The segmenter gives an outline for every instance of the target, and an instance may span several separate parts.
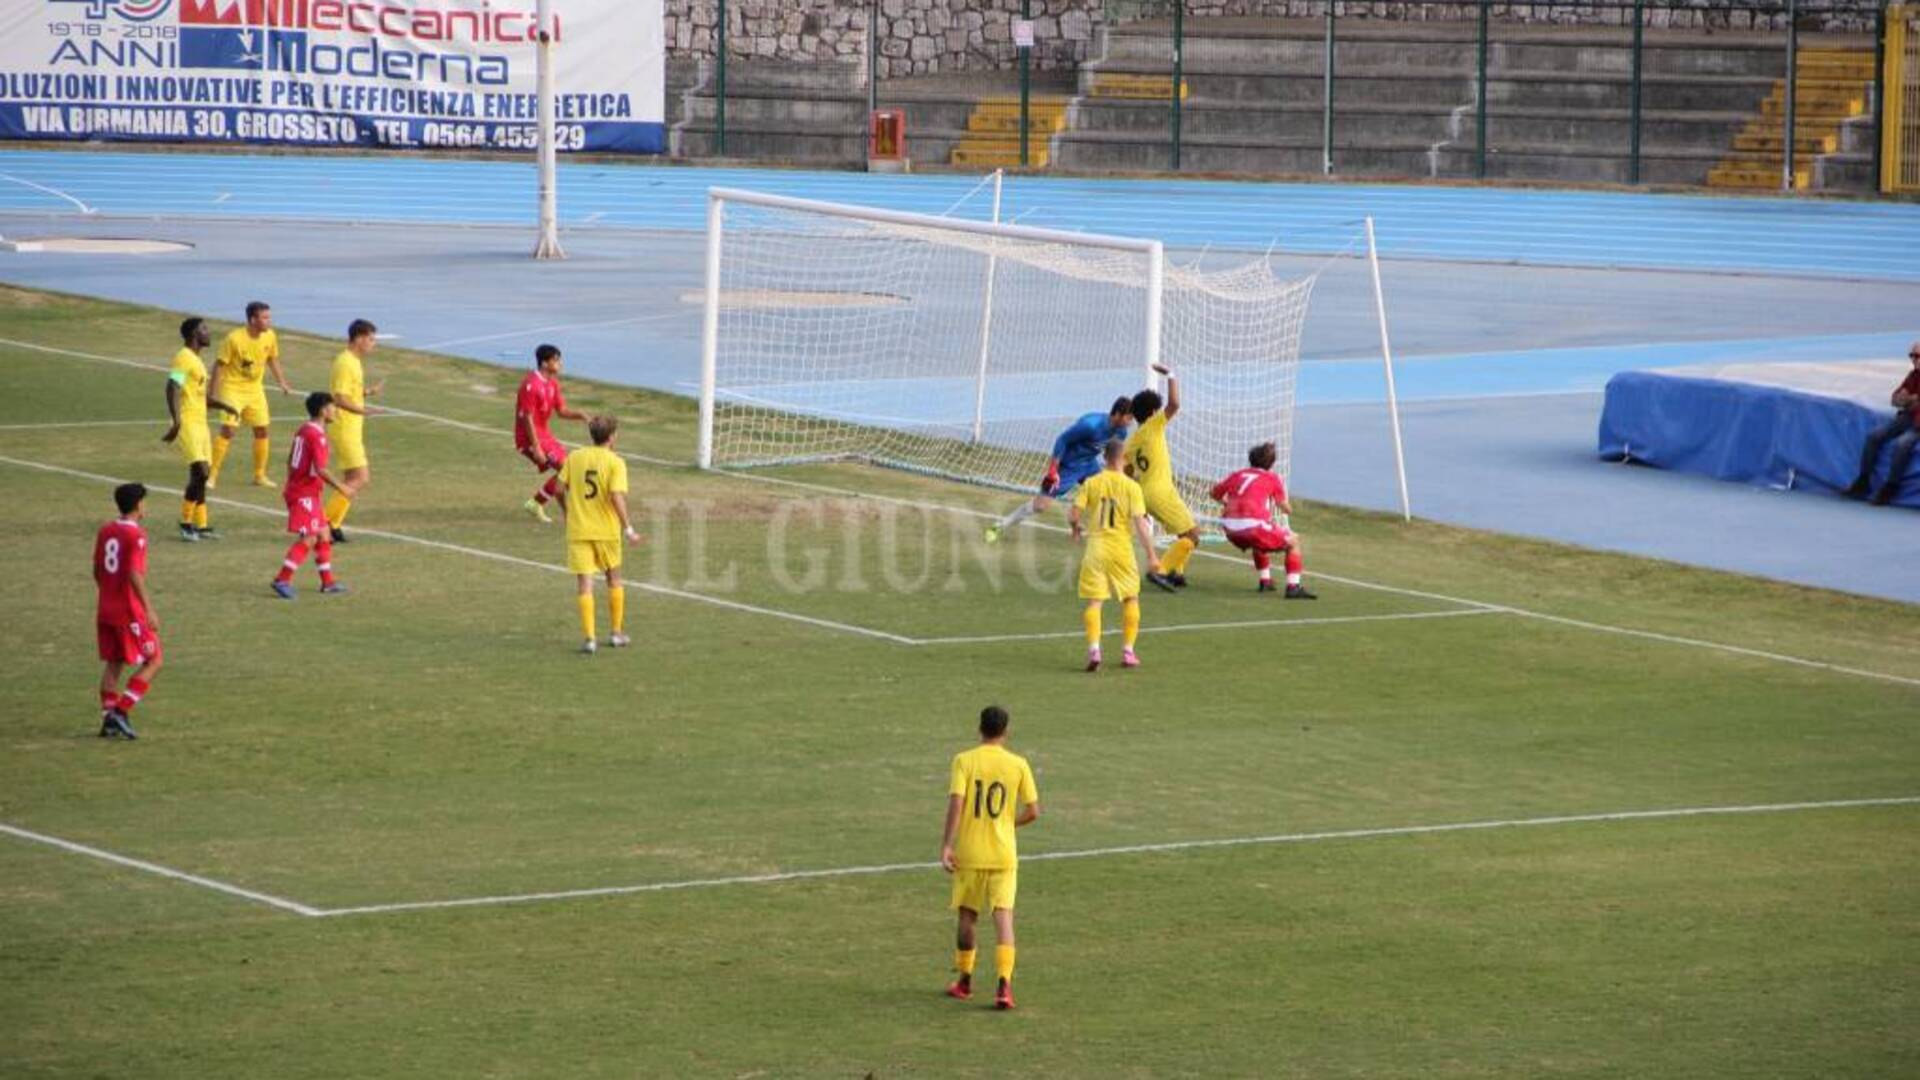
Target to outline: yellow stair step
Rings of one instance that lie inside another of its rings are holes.
[[[1768,135],[1740,135],[1735,137],[1734,146],[1735,150],[1759,153],[1770,152],[1783,153],[1783,140],[1777,133]],[[1822,154],[1837,152],[1839,140],[1837,135],[1810,135],[1800,134],[1795,139],[1795,153]]]
[[[1779,168],[1769,169],[1752,168],[1748,169],[1718,167],[1710,171],[1707,182],[1709,187],[1776,190],[1780,187],[1781,175]],[[1810,173],[1805,170],[1796,170],[1794,174],[1794,186],[1796,190],[1805,190],[1810,184]]]
[[[1146,99],[1167,99],[1172,96],[1173,84],[1171,76],[1105,72],[1096,72],[1092,74],[1089,92],[1091,96],[1105,98]],[[1183,79],[1180,86],[1180,96],[1184,101],[1190,94],[1190,87]]]
[[[967,131],[984,134],[1017,135],[1020,125],[1019,116],[984,115],[977,113],[970,115],[967,125]],[[1051,134],[1066,130],[1066,119],[1063,113],[1050,116],[1031,115],[1029,122],[1029,131]]]

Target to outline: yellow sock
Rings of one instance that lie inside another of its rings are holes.
[[[615,586],[608,589],[611,625],[613,633],[622,633],[624,626],[624,586]]]
[[[204,502],[195,504],[194,510],[194,523],[197,528],[204,529],[208,527],[208,505]]]
[[[343,493],[336,491],[329,498],[325,509],[326,517],[331,528],[341,528],[351,506],[351,500]]]
[[[578,610],[584,639],[590,640],[595,637],[595,612],[593,595],[589,592],[577,595]]]
[[[1136,641],[1139,632],[1141,616],[1140,611],[1140,604],[1134,599],[1126,602],[1123,606],[1123,639],[1125,647],[1131,649]]]
[[[210,487],[212,480],[216,480],[221,470],[223,462],[231,447],[231,437],[220,433],[214,437],[211,451],[210,472]]]
[[[997,945],[995,949],[995,966],[997,978],[1010,981],[1013,977],[1015,965],[1015,947],[1010,945]]]
[[[1183,574],[1195,548],[1194,541],[1182,537],[1173,543],[1163,558],[1163,566],[1168,572]]]
[[[190,526],[194,524],[195,516],[195,505],[193,502],[183,499],[181,506],[181,513],[180,520],[181,524]]]
[[[256,436],[253,441],[253,461],[254,475],[259,478],[266,478],[270,452],[270,446],[269,441],[266,437]]]
[[[975,970],[977,955],[977,949],[956,949],[954,955],[954,966],[959,973],[970,977]]]
[[[1102,631],[1102,619],[1100,605],[1088,605],[1083,610],[1083,623],[1089,648],[1098,646]]]

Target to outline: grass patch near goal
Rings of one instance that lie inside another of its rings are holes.
[[[560,535],[519,512],[534,478],[506,436],[517,372],[387,349],[368,364],[394,405],[485,430],[409,416],[369,422],[374,476],[335,559],[352,595],[275,601],[264,587],[285,546],[277,494],[245,486],[248,446],[235,447],[213,513],[227,540],[190,546],[171,539],[175,496],[150,499],[151,573],[169,658],[129,746],[95,739],[88,544],[110,508],[108,483],[26,464],[177,487],[184,471],[166,446],[160,371],[0,344],[0,821],[327,909],[927,862],[935,855],[946,763],[987,701],[1005,703],[1039,778],[1046,815],[1021,837],[1026,853],[1622,811],[1920,796],[1920,687],[1509,612],[1409,619],[1483,604],[1911,677],[1920,613],[1910,607],[1304,503],[1297,517],[1323,599],[1310,605],[1256,596],[1243,562],[1202,557],[1186,595],[1145,597],[1147,626],[1219,625],[1142,638],[1143,670],[1081,674],[1067,539],[1032,528],[989,550],[971,513],[1005,509],[1007,494],[844,464],[743,477],[693,471],[691,402],[570,381],[577,404],[622,415],[632,478],[645,544],[629,553],[629,600],[634,649],[579,658]],[[1007,1017],[940,998],[951,934],[944,877],[930,868],[517,904],[310,918],[0,835],[0,1073],[10,1076],[935,1075],[1883,1076],[1920,1061],[1911,994],[1920,940],[1920,807],[1882,806],[1325,840],[1028,862],[1022,873],[1020,1009]],[[0,339],[164,364],[177,314],[0,289]],[[290,377],[318,386],[334,345],[289,335]],[[293,425],[275,423],[276,461]]]

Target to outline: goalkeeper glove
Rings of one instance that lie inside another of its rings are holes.
[[[1041,494],[1050,496],[1057,490],[1059,483],[1059,465],[1057,460],[1050,460],[1048,468],[1041,484]]]

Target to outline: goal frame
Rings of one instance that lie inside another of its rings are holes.
[[[1155,367],[1161,360],[1164,277],[1164,246],[1162,241],[1091,234],[1011,224],[989,223],[904,211],[850,205],[725,187],[711,187],[708,191],[707,224],[697,460],[699,469],[712,469],[723,245],[726,223],[725,207],[728,202],[850,219],[958,232],[1017,240],[1118,250],[1146,255],[1147,269],[1144,354],[1147,385],[1156,385]],[[976,377],[976,402],[981,400],[988,373],[983,363]],[[993,267],[990,259],[988,305]],[[983,317],[991,314],[991,306],[985,308]]]

